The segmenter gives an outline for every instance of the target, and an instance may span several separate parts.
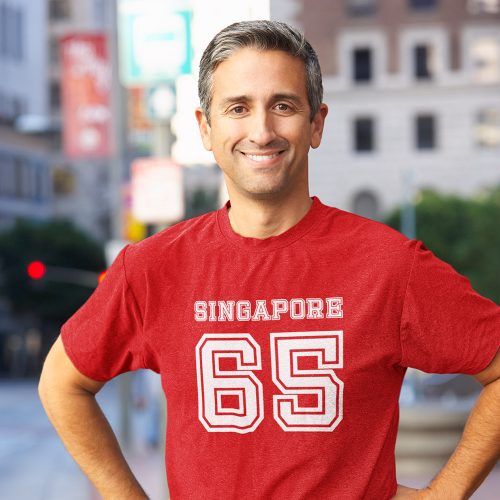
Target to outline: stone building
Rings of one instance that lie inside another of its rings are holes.
[[[322,146],[311,154],[311,189],[327,203],[377,219],[401,201],[414,197],[422,188],[432,188],[440,191],[471,195],[500,183],[500,2],[496,0],[271,0],[271,18],[286,21],[302,29],[318,52],[324,75],[325,101],[330,107]]]

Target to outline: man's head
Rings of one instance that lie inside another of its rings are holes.
[[[279,50],[298,58],[304,61],[306,88],[310,111],[310,120],[312,120],[318,111],[322,102],[323,92],[321,70],[317,56],[313,48],[300,32],[285,23],[273,21],[262,20],[258,21],[247,21],[235,23],[222,30],[214,37],[205,50],[201,59],[198,87],[201,108],[210,124],[210,110],[213,93],[213,75],[217,67],[235,52],[243,48],[252,48],[260,50]]]
[[[266,21],[237,23],[221,31],[208,46],[202,58],[199,84],[201,105],[195,111],[204,147],[212,152],[217,163],[223,172],[230,197],[234,200],[238,196],[248,199],[273,200],[308,198],[308,155],[310,148],[317,148],[321,143],[324,121],[328,111],[326,104],[322,103],[321,75],[318,62],[313,50],[300,34],[285,24]]]

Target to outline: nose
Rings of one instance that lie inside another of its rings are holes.
[[[259,146],[265,146],[272,142],[277,136],[274,127],[273,119],[272,115],[265,110],[259,110],[254,113],[251,120],[248,138],[250,141]]]

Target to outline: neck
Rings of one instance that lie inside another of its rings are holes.
[[[302,219],[309,210],[312,204],[312,200],[307,192],[302,196],[298,196],[285,200],[256,200],[235,196],[231,196],[231,206],[228,213],[231,226],[234,232],[242,236],[259,239],[263,239],[283,233],[292,227]]]

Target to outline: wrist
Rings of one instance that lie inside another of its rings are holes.
[[[424,494],[423,498],[427,500],[467,500],[468,496],[461,488],[461,485],[457,483],[454,483],[453,486],[444,484],[443,482],[434,480],[424,489],[422,491]]]

